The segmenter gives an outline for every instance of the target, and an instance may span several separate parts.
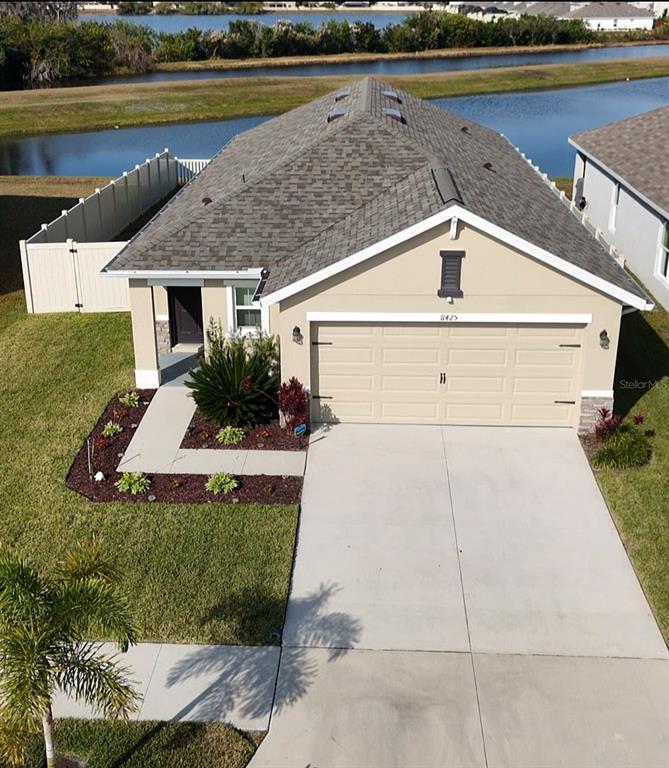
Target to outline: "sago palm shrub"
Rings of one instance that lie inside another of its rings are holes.
[[[19,766],[26,761],[30,742],[41,730],[43,734],[47,768],[55,768],[56,758],[53,731],[52,701],[57,688],[72,697],[82,700],[106,717],[127,719],[137,708],[138,696],[125,668],[119,664],[116,655],[103,653],[100,644],[92,641],[91,637],[103,637],[111,640],[123,651],[136,642],[137,632],[131,617],[130,604],[118,585],[118,573],[94,541],[70,551],[48,577],[18,555],[7,551],[0,552],[0,764]]]
[[[221,426],[252,427],[271,418],[276,411],[278,380],[275,366],[264,345],[256,345],[252,341],[241,338],[234,338],[219,346],[212,347],[208,358],[200,362],[199,368],[191,372],[190,377],[185,383],[191,390],[193,398],[203,416]]]

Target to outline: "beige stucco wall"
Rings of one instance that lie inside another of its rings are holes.
[[[612,390],[621,314],[621,304],[462,223],[455,240],[449,239],[450,224],[443,225],[385,253],[283,301],[270,311],[270,331],[281,338],[282,379],[295,375],[306,385],[310,387],[310,329],[305,313],[314,311],[351,312],[439,312],[587,313],[593,316],[592,323],[584,329],[583,370],[582,390]],[[464,296],[451,304],[437,296],[441,274],[440,250],[465,250],[461,282]],[[299,325],[304,338],[301,345],[292,341],[292,328]],[[609,350],[601,349],[599,335],[605,328],[610,339]]]
[[[156,316],[157,319],[163,319],[167,318],[169,313],[168,304],[167,289],[163,286],[153,286],[153,297]]]
[[[202,289],[202,303],[203,325],[205,337],[205,351],[208,351],[207,329],[212,318],[216,323],[220,323],[225,330],[228,330],[227,311],[227,293],[224,281],[219,280],[206,281]]]
[[[133,341],[135,360],[136,380],[138,386],[158,386],[157,372],[153,377],[149,374],[158,371],[158,355],[155,332],[153,291],[151,287],[147,285],[147,281],[142,279],[129,279],[129,288]]]

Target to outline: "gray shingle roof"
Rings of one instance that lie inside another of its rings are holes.
[[[654,12],[648,8],[638,7],[626,2],[592,2],[574,9],[569,12],[568,17],[574,19],[622,18],[654,18]]]
[[[572,141],[623,179],[639,193],[665,212],[669,212],[669,155],[667,151],[667,139],[669,135],[669,107],[662,107],[639,115],[576,134],[571,137]]]
[[[589,233],[503,135],[399,91],[399,105],[382,92],[392,88],[370,77],[351,83],[349,95],[336,102],[334,92],[240,134],[140,232],[127,245],[107,267],[108,271],[195,270],[204,271],[267,267],[271,271],[264,293],[269,294],[437,213],[460,199],[466,209],[627,291],[643,297],[641,289]],[[387,108],[399,108],[404,119],[401,123],[386,115]],[[326,117],[335,105],[345,113],[329,123]],[[207,196],[213,201],[205,206],[201,201]]]

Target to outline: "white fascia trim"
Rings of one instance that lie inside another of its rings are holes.
[[[499,324],[587,325],[592,322],[592,314],[520,313],[460,313],[456,312],[436,313],[403,313],[381,312],[307,312],[306,318],[308,322],[375,322],[398,323],[476,323]]]
[[[169,315],[167,314],[155,314],[155,320],[158,321],[168,321],[169,319]]]
[[[160,370],[149,370],[135,369],[135,383],[137,388],[144,389],[157,389],[160,385]]]
[[[596,157],[583,148],[571,138],[568,138],[569,143],[579,152],[586,156],[590,162],[602,169],[610,176],[617,181],[626,189],[631,191],[641,200],[654,210],[664,217],[669,219],[669,212],[665,210],[640,192],[625,179]]]
[[[476,228],[559,271],[572,277],[626,304],[645,310],[653,309],[654,305],[637,296],[602,279],[585,270],[562,259],[459,206],[454,205],[392,236],[358,252],[260,299],[262,305],[274,304],[385,251],[456,217]]]
[[[171,271],[139,270],[118,270],[108,271],[106,266],[101,270],[100,274],[107,277],[144,278],[151,280],[170,279],[228,279],[232,280],[237,279],[255,280],[260,279],[260,269],[230,270],[213,270],[209,271],[195,270],[175,270]]]
[[[581,397],[586,398],[613,398],[614,394],[613,390],[582,390]]]
[[[204,279],[200,278],[158,278],[156,279],[147,279],[147,285],[150,286],[173,287],[204,287]]]

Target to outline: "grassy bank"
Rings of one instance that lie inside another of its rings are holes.
[[[262,78],[239,78],[64,88],[35,91],[4,92],[0,104],[0,135],[23,135],[222,119],[281,113],[341,86],[353,77],[266,77]],[[389,77],[388,81],[422,98],[439,98],[464,95],[556,88],[644,78],[669,76],[669,57],[653,57],[649,59],[562,65],[541,65]]]
[[[200,61],[186,61],[159,63],[155,65],[155,71],[196,71],[209,70],[252,69],[260,67],[286,67],[307,65],[364,63],[365,62],[444,59],[527,54],[557,53],[578,51],[592,48],[621,47],[640,44],[649,45],[659,44],[666,41],[648,41],[641,43],[621,43],[614,45],[607,45],[603,43],[588,43],[535,46],[459,48],[437,49],[412,52],[377,53],[353,53],[238,59],[211,59]]]

